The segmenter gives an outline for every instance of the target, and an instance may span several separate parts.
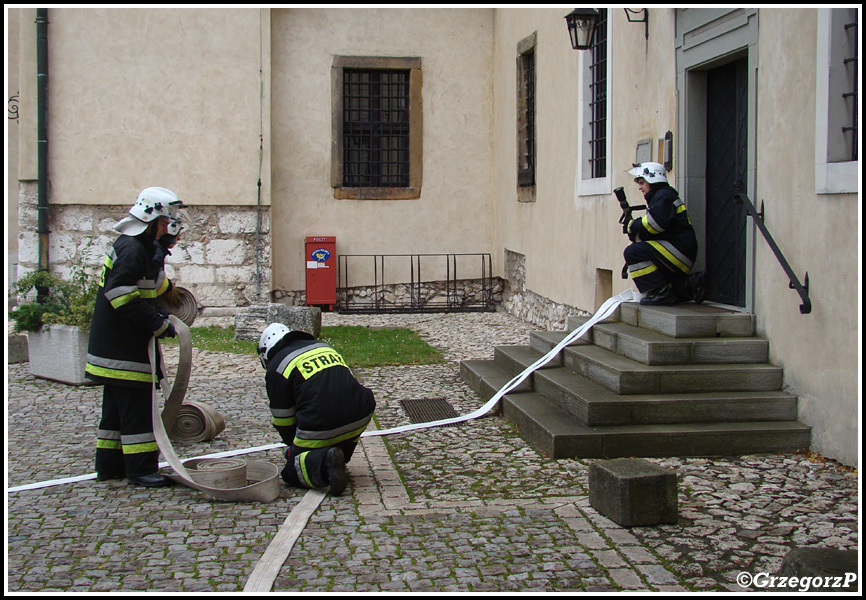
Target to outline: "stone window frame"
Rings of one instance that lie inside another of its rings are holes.
[[[423,113],[421,57],[378,57],[356,56],[335,56],[331,68],[332,104],[331,186],[334,189],[334,197],[338,199],[385,200],[418,199],[421,194],[423,169]],[[343,69],[358,69],[409,70],[410,131],[409,136],[410,171],[408,187],[343,187],[344,151],[343,121],[342,117],[343,103]]]
[[[517,186],[518,202],[531,202],[535,201],[537,165],[537,130],[535,125],[537,121],[536,115],[537,103],[537,75],[532,82],[535,92],[535,101],[531,110],[528,104],[527,82],[525,76],[527,68],[526,61],[532,60],[532,72],[537,74],[537,31],[517,43],[516,76],[517,89],[516,93],[517,105],[516,109],[517,115],[516,131],[517,137]],[[532,165],[527,160],[527,154],[532,154]],[[533,145],[532,149],[527,149],[527,141]],[[530,114],[533,119],[532,124],[528,121]]]
[[[607,163],[605,175],[600,177],[592,177],[590,158],[594,155],[590,142],[593,138],[590,121],[593,117],[590,105],[592,98],[591,90],[588,83],[581,88],[581,104],[580,121],[581,125],[580,142],[578,148],[578,161],[577,196],[588,196],[612,193],[612,176],[611,157],[613,156],[612,121],[611,81],[612,49],[612,20],[608,10],[604,36],[606,46],[603,61],[606,66],[606,92],[607,100],[605,110],[605,152]],[[581,68],[584,82],[592,82],[593,55],[596,51],[580,52]]]
[[[839,11],[846,9],[826,8],[818,8],[816,70],[815,159],[815,190],[817,194],[855,193],[859,191],[858,177],[859,171],[859,160],[831,162],[828,149],[834,134],[830,125],[831,116],[834,110],[834,98],[841,95],[840,82],[830,77],[832,61],[841,62],[840,47],[832,42],[845,32],[840,32]]]

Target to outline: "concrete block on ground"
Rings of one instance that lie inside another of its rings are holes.
[[[262,332],[270,323],[281,323],[285,325],[291,330],[298,330],[308,332],[318,339],[321,329],[321,309],[316,307],[296,306],[291,306],[275,303],[264,305],[254,305],[245,310],[239,311],[235,316],[235,339],[249,340],[258,342]]]
[[[29,361],[28,339],[26,335],[22,334],[8,334],[8,351],[7,362],[10,364],[15,364],[27,362]]]
[[[678,523],[677,477],[674,471],[660,467],[643,459],[625,458],[591,462],[589,473],[589,495],[590,505],[601,514],[622,526],[628,527]]]
[[[28,343],[30,359],[30,372],[34,376],[72,385],[93,385],[94,382],[85,378],[85,370],[89,337],[89,331],[73,326],[57,324],[42,325],[39,331],[30,333]]]

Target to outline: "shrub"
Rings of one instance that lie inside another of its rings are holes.
[[[19,279],[14,286],[17,296],[29,299],[9,312],[9,316],[15,323],[15,332],[36,331],[44,324],[57,324],[74,325],[86,330],[90,328],[98,285],[82,271],[73,276],[72,280],[68,281],[48,271],[34,271]],[[41,302],[36,299],[37,288],[47,288],[47,295]]]

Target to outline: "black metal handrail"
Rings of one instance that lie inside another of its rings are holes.
[[[800,282],[768,230],[764,222],[764,204],[762,200],[761,212],[757,211],[754,205],[743,191],[742,185],[739,181],[734,188],[734,202],[746,204],[747,216],[752,216],[755,222],[789,279],[789,287],[796,290],[802,301],[800,308],[801,314],[809,314],[811,310],[811,302],[809,296],[809,282],[808,271],[805,275],[804,284]]]

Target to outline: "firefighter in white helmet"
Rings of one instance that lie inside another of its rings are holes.
[[[153,382],[147,346],[154,338],[174,337],[176,333],[165,311],[156,307],[156,299],[174,288],[162,270],[163,262],[156,258],[160,248],[158,241],[165,234],[171,219],[171,210],[182,205],[176,195],[166,188],[150,187],[140,193],[128,216],[114,226],[120,234],[105,258],[96,299],[88,350],[86,377],[104,385],[102,415],[97,434],[96,469],[98,480],[127,478],[130,483],[150,487],[163,487],[171,482],[158,472],[158,449],[153,430],[151,407]],[[157,359],[157,378],[162,378]]]
[[[362,434],[372,417],[375,406],[373,393],[357,381],[338,352],[306,332],[293,330],[280,323],[272,323],[265,328],[258,345],[258,352],[262,365],[267,370],[265,380],[274,427],[288,447],[284,453],[287,461],[281,476],[287,484],[298,487],[315,488],[328,487],[331,494],[337,496],[343,493],[348,482],[346,467]]]
[[[628,173],[632,175],[646,201],[647,212],[642,218],[633,220],[628,225],[628,237],[633,243],[626,247],[624,254],[627,270],[643,297],[640,304],[657,305],[667,305],[693,300],[698,303],[703,302],[703,273],[691,274],[698,248],[696,236],[684,203],[674,188],[669,185],[664,166],[653,161],[634,165]]]

